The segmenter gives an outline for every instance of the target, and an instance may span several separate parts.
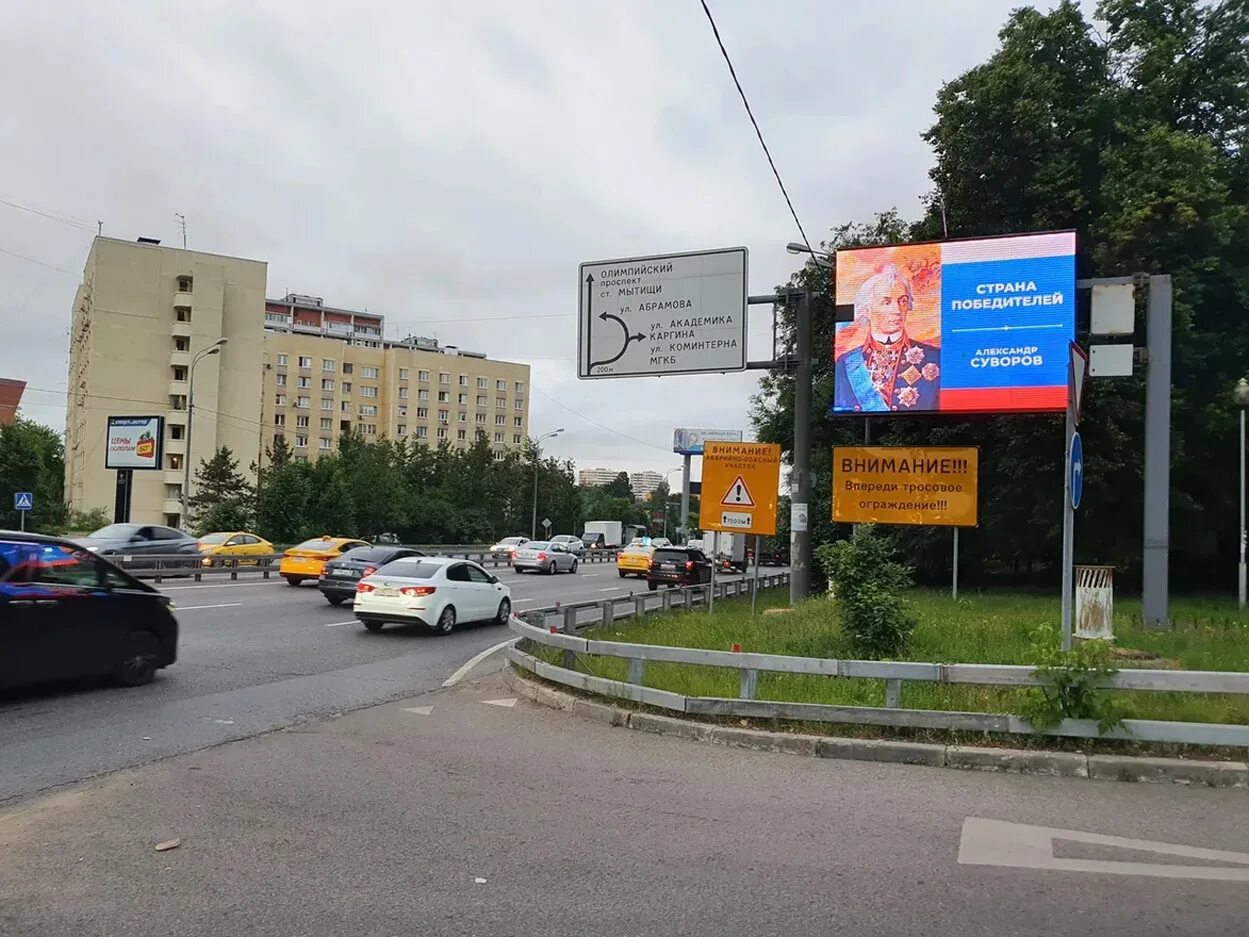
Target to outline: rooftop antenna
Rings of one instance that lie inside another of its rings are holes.
[[[103,223],[102,220],[97,220],[97,236],[102,236],[102,227]]]
[[[183,247],[185,250],[187,247],[187,233],[186,218],[184,214],[182,213],[175,212],[175,217],[179,219],[179,225],[181,230]]]

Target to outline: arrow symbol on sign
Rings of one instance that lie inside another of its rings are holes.
[[[587,272],[586,281],[586,311],[587,321],[592,321],[592,309],[593,287],[594,279],[591,272]],[[589,361],[591,353],[591,341],[590,328],[586,327],[586,361]],[[587,374],[589,370],[592,365],[587,366]]]
[[[1073,474],[1079,476],[1082,472],[1082,461],[1075,461],[1072,466]]]
[[[589,363],[589,369],[592,370],[595,366],[610,364],[620,359],[625,353],[632,342],[644,340],[645,336],[641,333],[631,335],[628,331],[627,323],[619,316],[605,312],[599,314],[598,318],[605,322],[610,319],[616,321],[621,327],[624,333],[624,340],[620,351],[613,357]]]

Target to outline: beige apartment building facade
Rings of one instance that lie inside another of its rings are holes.
[[[381,315],[326,306],[320,298],[295,294],[266,299],[266,263],[98,236],[93,243],[75,299],[71,332],[66,434],[66,495],[72,511],[101,507],[112,513],[117,473],[104,468],[106,422],[109,415],[159,415],[165,418],[162,464],[159,471],[134,472],[131,521],[185,526],[181,506],[184,465],[189,458],[192,470],[222,446],[229,446],[247,475],[280,435],[302,461],[334,450],[344,432],[462,448],[472,445],[480,429],[498,455],[524,443],[528,433],[529,365],[494,360],[424,338],[386,339]],[[201,355],[195,365],[192,400],[191,361],[223,338],[218,353]],[[189,438],[187,415],[193,402],[194,411]]]

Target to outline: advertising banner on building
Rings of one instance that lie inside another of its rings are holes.
[[[163,418],[158,416],[111,416],[107,418],[106,441],[106,468],[118,470],[152,470],[161,468]]]
[[[837,319],[834,343],[834,414],[949,412],[1037,412],[1065,410],[1067,403],[1067,348],[1075,333],[1075,232],[1050,233],[837,250],[835,278]]]
[[[906,525],[975,526],[978,522],[978,449],[974,447],[835,447],[833,451],[833,476],[832,519],[837,522]]]

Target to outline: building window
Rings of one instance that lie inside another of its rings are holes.
[[[444,427],[439,427],[437,431],[437,438],[442,439],[447,439],[448,430]]]
[[[407,399],[408,395],[408,386],[402,386],[398,388],[398,397],[401,399]]]
[[[409,369],[405,368],[399,368],[399,380],[408,380],[409,373]]]
[[[306,396],[299,396],[296,402],[296,406],[300,408],[308,408],[310,405],[310,398]]]
[[[306,389],[311,387],[311,377],[303,376],[298,377],[298,378],[298,387],[301,389]]]
[[[288,358],[287,354],[281,353],[277,355],[277,364],[279,367],[283,367],[287,366]]]
[[[300,356],[298,360],[298,365],[300,368],[309,369],[311,368],[311,357],[307,356]]]
[[[468,395],[465,393],[459,393],[458,396],[458,403],[462,405],[467,405],[468,399]]]
[[[486,414],[482,413],[476,413],[476,424],[486,424]]]
[[[176,321],[185,323],[191,321],[191,317],[190,310],[185,308],[177,308],[175,311],[175,315]]]
[[[336,362],[332,359],[323,359],[322,366],[324,372],[334,373],[336,369]]]
[[[351,412],[351,403],[345,400],[340,402],[340,412],[347,413]]]
[[[438,402],[449,402],[449,393],[445,391],[438,391]]]
[[[330,438],[322,437],[319,440],[319,444],[318,448],[323,451],[330,450],[332,447],[332,441]]]
[[[440,409],[438,412],[438,417],[439,421],[443,422],[447,422],[448,416],[448,411],[444,409]]]
[[[405,436],[407,433],[407,429],[406,424],[397,424],[397,436]]]
[[[353,386],[351,382],[342,382],[342,394],[351,394]]]
[[[483,390],[487,388],[488,384],[487,379],[483,377],[477,377],[477,389]]]
[[[372,417],[377,415],[377,407],[372,405],[361,405],[359,409],[360,416],[365,417]]]
[[[276,385],[280,387],[286,386],[287,380],[287,376],[284,372],[280,372],[275,375]]]
[[[320,403],[320,409],[323,411],[333,411],[333,400],[329,398],[321,398]]]
[[[296,415],[296,428],[308,428],[310,422],[309,417],[304,415]]]
[[[518,434],[513,434],[513,443],[519,445],[521,441],[521,436]]]
[[[407,406],[398,406],[398,418],[406,418],[407,414]]]
[[[275,414],[274,419],[274,425],[280,427],[285,425],[285,414]]]
[[[514,427],[518,428],[522,427],[522,417],[515,417],[513,423]]]
[[[459,386],[464,387],[468,386],[468,379],[467,375],[459,375],[458,380]]]
[[[516,410],[523,410],[524,408],[523,400],[517,399],[514,405]]]
[[[500,426],[506,425],[506,416],[499,414],[501,415],[496,415],[495,421],[495,425]]]
[[[418,407],[416,413],[418,419],[428,419],[428,408],[422,407]]]
[[[506,380],[496,380],[496,390],[501,393],[506,392],[507,386]]]
[[[439,384],[446,385],[450,383],[450,374],[443,372],[439,372]]]
[[[502,409],[506,407],[506,397],[496,397],[496,408]]]
[[[376,379],[379,375],[378,367],[366,366],[362,366],[361,373],[361,377],[365,378]]]
[[[427,438],[427,427],[423,426],[417,426],[415,434],[417,438]]]
[[[429,391],[425,389],[418,389],[418,400],[425,401],[429,401]]]
[[[515,382],[515,394],[519,395],[523,393],[524,389],[524,384],[521,382]]]
[[[462,412],[458,414],[458,421],[464,424],[467,420],[467,414]]]
[[[321,386],[322,391],[333,393],[334,389],[334,381],[330,379],[322,379]]]
[[[481,408],[485,408],[487,405],[487,397],[484,395],[477,395],[476,402],[477,407]]]
[[[276,395],[275,402],[277,406],[285,406],[287,402],[287,398],[285,394],[280,393]]]
[[[332,431],[332,418],[320,418],[320,429],[323,431]]]
[[[180,352],[185,352],[189,351],[189,339],[182,336],[176,336],[174,339],[174,350]]]
[[[172,379],[175,381],[182,381],[186,380],[186,368],[182,366],[174,366],[172,369]]]
[[[420,370],[418,373],[418,377],[419,381],[424,382],[428,382],[430,375],[428,371],[424,370]]]
[[[295,440],[295,448],[307,448],[308,437],[305,435],[296,435]]]
[[[504,433],[496,432],[494,435],[494,439],[495,443],[504,443]]]
[[[353,364],[349,362],[344,362],[342,369],[342,373],[345,375],[351,375],[353,372]]]
[[[376,398],[378,395],[378,387],[365,385],[361,389],[361,396],[367,398]]]
[[[193,292],[193,278],[187,275],[177,276],[177,292],[189,293]]]
[[[284,434],[280,433],[276,433],[273,437],[273,444],[276,448],[285,438]],[[180,468],[180,465],[173,465],[172,462],[170,468]]]

